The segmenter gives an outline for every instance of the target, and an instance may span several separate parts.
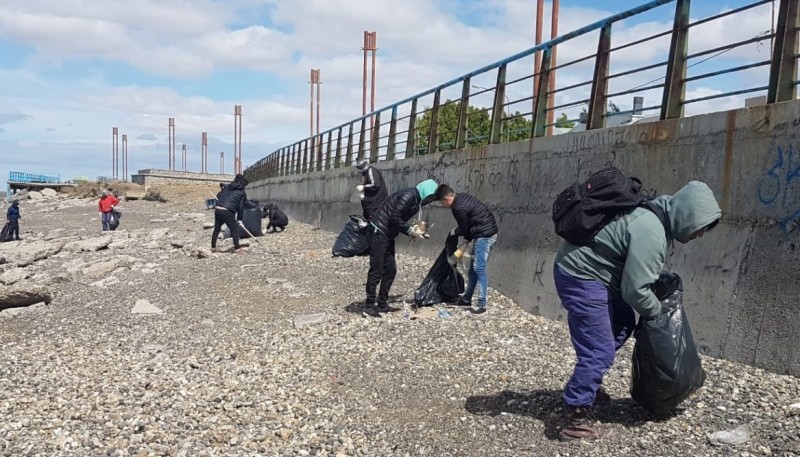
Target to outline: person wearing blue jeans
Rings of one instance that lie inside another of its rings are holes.
[[[478,288],[478,296],[477,309],[473,310],[473,314],[482,314],[486,312],[487,302],[488,282],[486,271],[489,254],[497,238],[498,228],[494,217],[488,206],[470,194],[462,193],[455,193],[448,184],[440,184],[434,198],[447,208],[451,208],[454,217],[458,225],[451,230],[449,236],[463,236],[465,243],[473,242],[473,255],[468,276],[468,282],[464,293],[458,304],[462,306],[472,306],[472,300],[475,289]]]
[[[673,240],[683,243],[700,238],[719,223],[721,211],[710,188],[702,182],[691,181],[672,195],[663,195],[652,200],[652,204],[660,207],[665,216],[665,224],[651,210],[640,207],[618,215],[601,229],[590,244],[580,247],[564,241],[555,258],[554,267],[555,287],[567,316],[568,328],[577,359],[573,372],[564,389],[565,416],[560,435],[562,440],[597,439],[604,437],[605,432],[594,424],[591,413],[593,406],[607,403],[612,400],[602,387],[603,378],[613,363],[616,352],[630,336],[636,325],[635,310],[644,319],[652,319],[661,315],[661,305],[652,288],[664,268],[668,249]]]

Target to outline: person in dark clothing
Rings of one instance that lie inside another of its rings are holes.
[[[420,211],[420,207],[432,202],[437,185],[435,181],[429,179],[420,183],[415,187],[406,188],[393,193],[375,213],[370,222],[369,238],[370,256],[370,266],[367,278],[365,307],[362,314],[366,317],[381,317],[380,313],[390,311],[388,304],[389,291],[396,275],[395,248],[395,239],[401,232],[416,239],[425,237],[425,232],[419,224],[410,225],[407,221]],[[380,287],[376,297],[378,286]]]
[[[212,250],[216,250],[216,244],[222,225],[226,225],[230,231],[233,239],[234,247],[234,252],[239,252],[241,248],[239,241],[239,228],[237,222],[242,220],[247,199],[245,188],[248,182],[241,174],[237,174],[233,182],[223,188],[217,195],[217,203],[215,207],[215,223],[212,235],[211,244]]]
[[[364,220],[369,221],[375,213],[383,204],[388,197],[388,192],[381,172],[370,164],[368,160],[364,159],[357,164],[356,168],[359,169],[363,176],[363,184],[356,186],[361,195],[361,202]]]
[[[270,230],[270,227],[272,232],[278,231],[283,232],[288,224],[288,218],[276,205],[272,204],[267,204],[264,208],[264,212],[266,216],[269,220],[266,230]]]
[[[19,201],[14,201],[8,209],[7,214],[7,220],[9,224],[9,240],[12,236],[16,241],[21,241],[19,234],[19,222],[21,221],[21,217],[19,209]]]
[[[449,185],[443,184],[436,189],[435,200],[440,202],[444,207],[452,209],[452,213],[457,222],[457,226],[451,229],[449,235],[463,237],[465,242],[473,244],[473,254],[468,276],[468,282],[464,293],[458,304],[462,306],[471,306],[473,296],[476,286],[478,287],[478,298],[477,309],[472,313],[481,314],[486,312],[488,283],[486,269],[489,253],[497,239],[498,228],[494,217],[488,206],[470,194],[462,193],[455,193]]]

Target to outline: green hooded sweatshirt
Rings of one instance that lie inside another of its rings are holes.
[[[595,237],[594,242],[604,246],[609,252],[604,255],[587,246],[579,247],[566,242],[560,248],[555,259],[556,264],[571,275],[583,279],[598,280],[609,286],[613,293],[621,295],[622,299],[644,317],[654,317],[662,311],[660,302],[651,290],[651,286],[658,278],[664,267],[668,245],[673,239],[685,243],[693,233],[718,220],[721,216],[721,211],[710,188],[702,182],[691,181],[672,196],[667,195],[656,198],[652,201],[665,212],[671,234],[666,233],[663,225],[654,213],[644,208],[636,208],[631,212],[620,215],[607,224]],[[606,257],[613,252],[613,258]]]

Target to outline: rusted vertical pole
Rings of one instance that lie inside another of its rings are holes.
[[[372,32],[370,45],[372,54],[371,83],[371,112],[375,112],[376,85],[376,64],[377,42],[377,32]]]
[[[460,101],[456,137],[455,149],[463,149],[465,146],[468,129],[468,112],[470,96],[471,78],[468,76],[463,82],[461,99]]]
[[[374,117],[374,122],[371,134],[370,157],[370,162],[373,163],[379,161],[380,134],[380,111]]]
[[[309,117],[310,122],[309,127],[310,128],[309,132],[309,136],[314,136],[314,76],[315,70],[311,68],[310,73],[310,100],[309,111],[310,119]]]
[[[792,100],[796,99],[797,86],[795,82],[798,78],[796,57],[800,48],[797,37],[800,26],[800,7],[797,0],[780,0],[777,26],[775,30],[775,40],[772,58],[768,91],[767,102],[772,103]]]
[[[558,35],[559,9],[560,0],[552,0],[551,35],[551,39],[555,39]],[[556,70],[554,69],[557,65],[557,46],[553,46],[552,49],[551,62],[549,76],[549,87],[551,91],[556,89]],[[548,136],[553,134],[554,122],[554,116],[555,96],[554,94],[548,97],[547,128],[547,134]]]
[[[343,127],[339,127],[337,135],[337,145],[335,153],[334,168],[338,168],[341,166],[342,158],[342,143]]]
[[[501,132],[504,113],[505,89],[507,66],[506,64],[502,64],[498,69],[497,82],[495,87],[494,102],[492,111],[489,144],[497,144],[501,142]]]
[[[549,75],[551,64],[551,48],[549,46],[543,51],[541,76],[539,80],[539,88],[537,89],[536,104],[536,109],[533,114],[532,131],[532,137],[541,137],[545,136],[547,131],[546,127],[547,119],[547,102],[549,97],[547,93],[549,89]]]
[[[538,90],[541,67],[542,52],[538,50],[535,54],[533,86],[532,109],[533,113],[536,109],[536,95]],[[543,29],[544,7],[544,0],[537,0],[536,26],[535,31],[535,44],[536,46],[540,45],[542,41]]]
[[[690,0],[677,0],[676,3],[673,29],[669,54],[667,62],[666,77],[663,93],[660,120],[678,118],[683,116],[686,85],[685,81],[687,69],[687,61],[690,12]]]
[[[112,168],[111,179],[113,180],[115,179],[116,169],[117,145],[118,127],[113,127],[112,130]]]
[[[358,154],[358,159],[359,161],[365,158],[366,154],[366,117],[363,117],[361,121],[360,134]]]
[[[352,121],[349,125],[348,134],[346,156],[345,163],[346,161],[346,166],[352,165],[353,145],[353,125]]]
[[[128,141],[127,138],[127,134],[123,134],[122,137],[122,181],[127,183],[127,145]]]
[[[238,154],[238,169],[237,173],[242,173],[243,169],[243,156],[242,133],[243,125],[242,118],[242,109],[241,105],[238,105],[239,123],[239,129],[238,136],[239,134],[238,145],[239,149]]]
[[[396,141],[397,119],[397,107],[396,105],[392,107],[391,115],[389,132],[387,144],[386,160],[394,160],[395,156],[396,148]]]
[[[417,105],[418,101],[416,98],[412,100],[411,109],[408,120],[409,125],[407,135],[406,150],[405,148],[404,157],[413,157],[417,155],[416,133],[416,125]]]
[[[332,130],[328,132],[327,146],[326,150],[325,169],[329,171],[332,167],[332,146],[333,132]]]
[[[367,66],[368,32],[364,30],[363,46],[362,48],[364,52],[363,59],[363,84],[362,107],[362,116],[366,115],[367,83]]]
[[[431,121],[427,154],[431,154],[438,151],[439,136],[438,133],[439,113],[441,93],[441,89],[437,89],[434,94],[434,99],[433,106],[431,110]]]
[[[594,74],[586,122],[586,130],[600,129],[605,127],[606,96],[608,87],[609,58],[611,43],[611,29],[612,25],[608,24],[601,29],[600,34]]]
[[[317,85],[316,114],[316,131],[318,135],[320,132],[320,119],[321,101],[320,96],[321,98],[321,88],[320,71],[321,70],[317,69]]]

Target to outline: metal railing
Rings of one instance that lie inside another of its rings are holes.
[[[555,128],[580,123],[588,130],[605,128],[610,118],[657,110],[660,120],[683,117],[687,105],[739,95],[764,93],[767,103],[794,100],[799,83],[797,67],[800,24],[800,7],[797,0],[779,0],[775,24],[765,24],[766,31],[749,38],[708,48],[702,48],[704,29],[713,25],[725,27],[720,21],[740,19],[755,9],[774,7],[774,0],[756,0],[744,6],[690,22],[690,0],[652,0],[640,6],[612,16],[523,51],[323,132],[278,149],[246,169],[245,174],[250,182],[266,178],[333,169],[351,165],[365,157],[374,162],[404,158],[473,146],[523,140],[551,135]],[[673,27],[630,42],[612,43],[612,28],[622,20],[668,6],[674,9]],[[737,74],[752,79],[766,79],[763,84],[717,91],[687,99],[687,90],[700,82],[707,83],[715,78],[725,78],[724,87]],[[630,110],[614,109],[613,97],[651,94],[661,99],[659,104],[635,106]],[[592,44],[590,34],[597,31],[596,52],[552,65],[553,49],[581,50]],[[729,57],[724,55],[753,45],[762,46],[767,40],[772,44],[769,58]],[[612,57],[639,52],[655,54],[647,65],[611,65]],[[550,73],[570,69],[568,75],[591,74],[592,79],[571,81],[562,86],[550,87]],[[735,61],[735,64],[696,74],[695,67],[716,58]],[[696,36],[700,45],[690,53],[689,39]],[[533,72],[533,59],[541,59],[541,71]],[[751,76],[754,71],[768,72],[768,78]],[[557,111],[563,112],[559,119],[554,118]]]

